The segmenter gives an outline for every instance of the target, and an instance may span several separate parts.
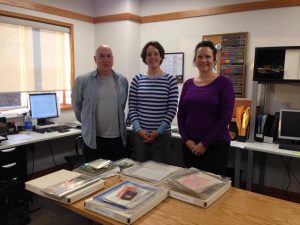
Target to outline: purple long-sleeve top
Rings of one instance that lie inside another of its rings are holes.
[[[179,131],[183,141],[185,142],[190,139],[198,140],[200,139],[202,144],[206,147],[209,147],[214,141],[230,141],[229,131],[228,126],[231,120],[234,106],[234,100],[235,100],[232,82],[226,76],[218,76],[217,78],[207,85],[203,86],[196,86],[193,79],[189,79],[184,83],[179,103],[178,114],[178,121]]]

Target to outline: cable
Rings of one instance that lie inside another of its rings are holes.
[[[31,147],[32,159],[32,169],[31,174],[35,173],[34,172],[35,164],[34,160],[35,162],[35,149],[34,144],[30,144],[32,145],[29,147]]]
[[[52,160],[54,164],[55,167],[57,167],[57,164],[54,157],[53,147],[52,146],[51,141],[48,141],[50,148],[50,149],[52,156]]]
[[[289,166],[292,160],[292,158],[289,158],[289,162],[286,162],[282,156],[280,156],[280,157],[283,162],[287,172],[288,178],[288,183],[284,191],[286,195],[288,200],[290,200],[290,197],[288,191],[291,184],[291,176]]]

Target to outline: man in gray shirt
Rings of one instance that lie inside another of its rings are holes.
[[[124,76],[112,70],[113,62],[113,54],[111,48],[106,45],[102,45],[97,48],[94,59],[98,69],[89,73],[79,76],[76,80],[72,90],[72,102],[77,120],[81,122],[83,141],[84,139],[83,153],[86,162],[88,162],[100,158],[115,160],[126,157],[125,151],[126,139],[127,138],[124,112],[128,94],[128,81]]]

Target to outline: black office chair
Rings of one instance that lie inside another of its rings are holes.
[[[82,156],[79,152],[79,147],[81,148],[83,144],[83,141],[82,136],[78,136],[75,140],[75,149],[76,155],[64,156],[66,157],[64,157],[68,164],[71,168],[72,170],[84,164],[85,162],[83,155]]]

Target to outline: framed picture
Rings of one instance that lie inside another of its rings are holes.
[[[178,52],[174,53],[165,53],[165,57],[162,64],[161,65],[162,70],[169,74],[174,75],[176,78],[178,83],[183,83],[184,75],[184,53],[182,52]]]

